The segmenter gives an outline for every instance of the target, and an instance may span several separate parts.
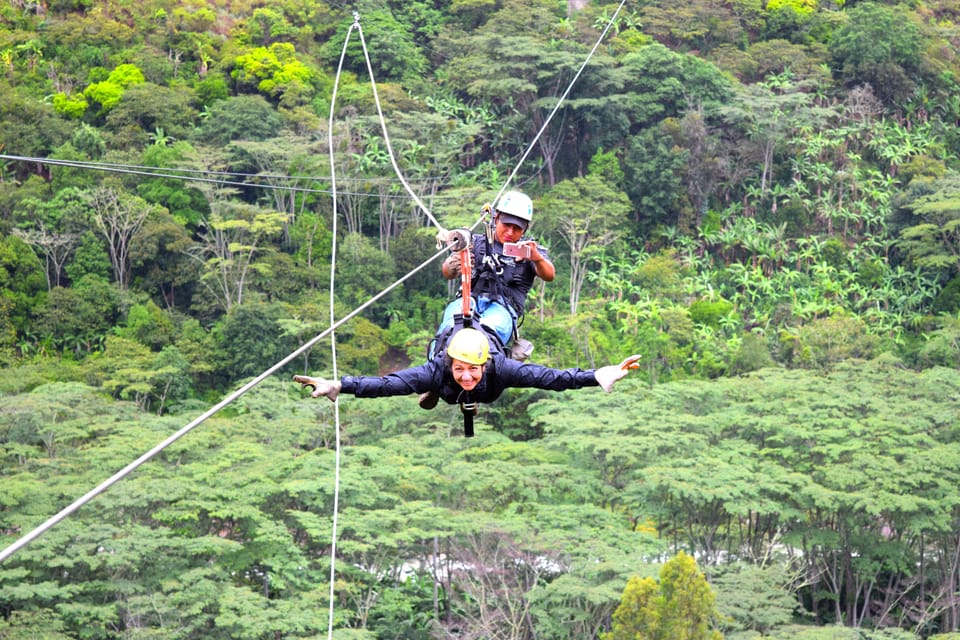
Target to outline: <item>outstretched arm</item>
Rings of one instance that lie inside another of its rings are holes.
[[[394,396],[425,392],[430,390],[439,391],[443,382],[443,369],[437,362],[431,361],[426,364],[402,370],[383,376],[342,376],[338,382],[304,375],[294,375],[294,381],[313,388],[311,396],[315,398],[324,396],[334,401],[341,392],[363,398]]]
[[[597,381],[606,393],[611,391],[614,383],[626,376],[630,370],[639,368],[640,355],[632,355],[627,358],[618,365],[611,365],[597,369],[594,374]]]
[[[321,396],[325,396],[332,401],[336,400],[341,390],[341,381],[329,381],[324,379],[302,375],[295,375],[293,379],[305,387],[311,387],[313,390],[310,396],[317,398]]]

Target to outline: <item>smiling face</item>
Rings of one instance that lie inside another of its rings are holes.
[[[484,365],[479,365],[473,364],[457,359],[453,359],[451,368],[453,377],[457,384],[466,391],[470,391],[474,389],[481,380],[484,372]]]

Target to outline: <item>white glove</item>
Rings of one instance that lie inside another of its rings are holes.
[[[450,232],[447,229],[440,228],[436,235],[436,248],[439,250],[445,247],[448,243],[448,237]]]
[[[614,383],[626,376],[630,370],[639,368],[640,355],[632,355],[624,360],[618,365],[610,365],[597,369],[594,374],[597,381],[604,391],[609,393],[612,389]]]
[[[299,375],[294,375],[293,380],[304,386],[308,386],[313,389],[311,396],[316,399],[321,396],[325,396],[332,401],[336,400],[341,390],[341,381],[329,381],[321,378]]]

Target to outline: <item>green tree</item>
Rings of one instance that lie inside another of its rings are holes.
[[[170,317],[166,314],[152,300],[144,304],[133,304],[127,312],[125,326],[117,328],[116,334],[126,339],[138,342],[155,352],[173,343],[174,335],[174,326]]]
[[[265,48],[261,47],[239,56],[235,59],[235,68],[230,75],[240,83],[255,86],[258,91],[283,101],[290,106],[292,95],[298,98],[291,104],[298,104],[309,100],[313,73],[304,63],[297,59],[295,48],[291,43],[277,42]]]
[[[139,197],[111,187],[100,187],[88,194],[88,202],[92,212],[92,216],[108,248],[114,278],[119,287],[124,290],[128,287],[131,269],[130,254],[134,239],[140,232],[146,221],[157,208]]]
[[[89,107],[88,101],[81,95],[67,95],[66,93],[60,92],[55,95],[53,99],[53,105],[55,110],[59,113],[73,119],[81,119]]]
[[[549,28],[557,23],[557,3],[541,0],[526,1],[515,0],[505,3],[479,28],[466,34],[454,31],[441,38],[450,51],[450,59],[441,72],[457,90],[471,99],[491,104],[499,121],[493,133],[495,147],[524,147],[528,139],[542,131],[536,147],[547,174],[547,185],[554,185],[559,179],[555,166],[565,139],[571,132],[563,117],[563,108],[545,129],[547,118],[557,105],[557,100],[571,82],[584,56],[584,48],[574,40],[555,38],[552,46],[545,46],[546,39],[554,35]]]
[[[179,307],[188,308],[198,275],[198,264],[189,258],[188,251],[193,245],[193,240],[185,227],[164,210],[156,209],[146,220],[140,232],[132,241],[130,251],[132,286],[137,290],[145,292],[154,299],[161,300],[164,306],[170,310]]]
[[[957,377],[950,369],[936,368],[921,372],[904,370],[898,360],[883,356],[871,362],[853,361],[837,366],[826,376],[808,372],[765,370],[708,384],[662,384],[628,397],[657,396],[655,405],[669,408],[669,417],[650,406],[625,406],[623,396],[608,405],[608,398],[591,399],[589,406],[578,398],[564,398],[561,410],[577,415],[576,424],[551,417],[562,405],[549,397],[530,408],[531,417],[548,435],[544,444],[555,443],[581,463],[597,466],[612,505],[639,522],[652,518],[661,535],[676,545],[694,549],[704,558],[715,558],[720,550],[732,549],[755,558],[773,557],[783,544],[805,548],[802,561],[790,570],[802,572],[801,600],[821,624],[842,619],[860,627],[875,623],[877,611],[892,610],[888,588],[929,598],[943,578],[939,557],[931,557],[929,545],[950,546],[956,509],[940,497],[951,491],[946,484],[958,471],[952,459],[951,423],[938,420],[944,401],[956,406]],[[609,426],[624,412],[657,417],[652,421],[627,421],[611,433]],[[924,620],[934,620],[942,614],[924,605]],[[928,458],[944,461],[925,468]]]
[[[283,12],[264,7],[254,9],[252,17],[247,27],[251,39],[266,47],[277,41],[288,41],[296,37],[298,31],[287,19]]]
[[[37,318],[36,331],[41,340],[49,340],[55,347],[66,355],[82,356],[100,350],[108,333],[119,318],[119,291],[107,281],[91,276],[87,276],[69,288],[56,287],[50,291],[43,305],[36,309]]]
[[[397,277],[396,263],[392,255],[378,249],[370,239],[357,233],[350,233],[341,241],[338,251],[336,275],[337,298],[347,305],[353,307],[365,302],[368,298],[382,290]],[[380,304],[388,301],[384,300]]]
[[[27,336],[32,333],[31,317],[41,303],[44,287],[43,269],[38,258],[24,241],[14,236],[8,236],[0,240],[0,300],[4,301],[0,307],[0,332],[4,348],[11,347],[10,341],[16,336],[22,337],[21,347],[21,355],[27,355],[37,346]]]
[[[219,350],[223,361],[222,372],[228,380],[238,380],[242,378],[255,376],[274,364],[293,351],[296,346],[290,336],[284,334],[279,323],[280,318],[285,317],[285,311],[280,305],[248,304],[238,305],[231,309],[219,324],[217,333]]]
[[[146,81],[141,70],[133,64],[121,64],[111,71],[105,80],[98,82],[93,82],[84,89],[83,95],[100,105],[99,115],[104,116],[119,104],[126,90],[136,85],[142,84]]]
[[[266,264],[258,261],[259,254],[273,250],[269,241],[279,234],[286,220],[286,214],[263,210],[255,206],[242,204],[232,200],[224,200],[210,204],[213,211],[205,222],[200,241],[190,249],[190,254],[202,267],[201,281],[224,311],[228,312],[236,305],[243,304],[251,271],[269,269]]]
[[[664,124],[659,124],[629,138],[623,160],[625,177],[625,189],[631,200],[636,223],[641,230],[649,231],[660,225],[676,225],[679,221],[680,205],[684,196],[681,186],[682,171],[688,154],[685,150],[672,145]]]
[[[143,148],[158,131],[162,131],[169,142],[186,139],[192,132],[198,112],[193,106],[195,97],[190,89],[181,87],[167,87],[145,82],[127,88],[120,99],[107,115],[104,129],[111,134],[113,145],[125,148]]]
[[[792,621],[795,610],[799,608],[799,601],[789,588],[793,577],[788,574],[784,563],[778,560],[765,566],[740,564],[723,568],[712,581],[716,589],[718,610],[727,623],[723,626],[735,630],[752,630],[766,636],[773,630],[786,625]]]
[[[88,275],[108,282],[111,276],[111,266],[108,249],[105,241],[101,235],[92,230],[81,233],[71,259],[65,266],[64,271],[71,284],[76,284]]]
[[[4,154],[15,151],[20,155],[44,158],[69,139],[73,126],[69,121],[59,117],[55,112],[52,105],[30,98],[22,88],[11,86],[0,79],[0,129],[3,133],[2,141]],[[19,180],[25,180],[30,174],[43,174],[43,167],[35,163],[18,163],[8,170]]]
[[[192,382],[189,376],[189,364],[175,346],[169,345],[164,347],[154,360],[152,368],[154,374],[151,378],[152,386],[150,393],[150,398],[156,408],[157,415],[161,415],[169,408],[189,398],[192,391]]]
[[[368,7],[358,9],[362,17],[360,24],[368,51],[377,51],[378,55],[369,57],[374,78],[378,82],[393,82],[421,77],[427,67],[427,60],[415,41],[412,26],[399,18],[390,9],[371,2]],[[321,55],[330,68],[336,68],[352,19],[341,21],[335,34],[321,50]],[[345,63],[350,71],[362,78],[368,75],[367,65],[359,35],[354,31],[347,46]],[[399,15],[406,15],[408,7],[404,5]]]
[[[208,108],[208,114],[200,128],[198,135],[203,142],[221,148],[234,140],[262,140],[277,136],[283,125],[283,121],[275,109],[260,95],[240,95],[216,102]]]
[[[571,314],[576,314],[582,287],[591,264],[598,259],[605,247],[618,241],[626,231],[627,216],[630,210],[628,197],[598,176],[588,176],[558,183],[541,201],[539,209],[544,212],[543,225],[562,239],[569,250],[570,288],[569,302]]]
[[[707,108],[728,99],[733,88],[729,80],[713,65],[694,56],[675,52],[660,44],[652,44],[624,57],[622,61],[622,72],[625,77],[621,107],[631,125],[630,133],[635,133],[658,122],[667,117],[679,117],[689,109]]]
[[[160,205],[167,209],[179,224],[191,229],[195,228],[203,214],[208,213],[208,206],[201,191],[179,178],[157,177],[144,176],[137,181],[136,188],[138,194],[149,202]],[[197,166],[197,152],[188,141],[176,141],[168,145],[149,145],[143,152],[141,163],[148,167],[154,167],[162,169],[161,173],[176,175],[175,168],[181,168],[195,170]]]
[[[876,94],[889,106],[900,104],[912,94],[920,66],[922,39],[919,29],[900,9],[873,2],[857,3],[848,13],[849,19],[838,27],[829,42],[833,65],[842,81],[848,86],[868,83]]]
[[[745,36],[742,25],[735,11],[739,4],[728,5],[709,2],[694,2],[681,5],[667,4],[645,6],[639,16],[645,32],[662,44],[682,50],[695,50],[705,53],[710,51],[722,44],[738,44]]]
[[[818,119],[810,94],[793,82],[791,74],[787,72],[781,76],[768,77],[766,81],[752,85],[739,86],[736,100],[719,108],[720,115],[732,126],[742,131],[748,140],[738,140],[738,144],[743,145],[745,141],[749,146],[739,152],[761,166],[759,181],[759,200],[765,198],[774,181],[775,161],[794,132]]]
[[[74,148],[83,154],[85,158],[95,160],[100,159],[106,151],[106,144],[101,130],[94,127],[87,123],[81,123],[73,133],[71,139],[71,143]]]
[[[627,585],[620,605],[614,613],[611,632],[601,635],[606,640],[720,640],[723,636],[713,627],[716,618],[715,595],[703,574],[699,571],[693,558],[682,551],[665,563],[661,571],[659,583],[651,578],[631,578]]]
[[[316,177],[329,169],[324,163],[328,161],[325,152],[312,139],[290,134],[261,141],[234,141],[229,149],[246,164],[252,165],[258,173],[257,182],[274,188],[266,190],[265,197],[271,198],[276,211],[288,214],[283,230],[283,243],[290,244],[290,225],[296,224],[298,216],[317,205],[317,196],[308,191],[317,185]]]
[[[960,175],[952,173],[942,179],[927,182],[922,190],[915,190],[916,197],[902,205],[913,214],[912,223],[900,232],[899,246],[912,263],[922,268],[940,271],[946,279],[960,273]]]

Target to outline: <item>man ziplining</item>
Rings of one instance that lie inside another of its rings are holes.
[[[531,198],[518,191],[508,191],[497,202],[493,210],[492,228],[488,228],[486,233],[473,235],[471,239],[473,269],[470,287],[472,292],[471,311],[477,315],[481,324],[493,330],[505,348],[510,348],[510,356],[521,361],[529,357],[533,347],[528,341],[518,338],[518,324],[524,313],[526,297],[537,276],[548,283],[555,278],[555,267],[549,258],[547,250],[532,240],[524,237],[532,222],[533,208]],[[448,281],[462,274],[462,258],[460,252],[453,252],[442,264],[441,271]],[[454,316],[460,309],[460,300],[453,300],[445,309],[438,331],[438,335],[454,325]],[[457,295],[464,296],[462,288]]]

